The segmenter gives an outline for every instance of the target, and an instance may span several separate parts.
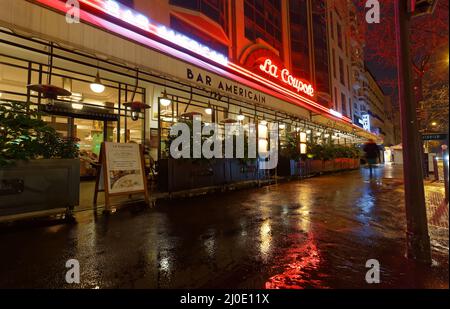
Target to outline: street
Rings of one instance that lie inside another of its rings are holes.
[[[448,288],[448,225],[446,230],[431,226],[433,267],[421,266],[405,258],[405,215],[400,168],[389,166],[376,168],[373,179],[369,179],[368,170],[364,169],[277,184],[265,187],[183,199],[160,202],[152,209],[136,206],[128,207],[110,215],[81,211],[76,214],[76,224],[47,223],[23,224],[0,227],[0,288]],[[65,280],[66,269],[65,264],[68,259],[77,259],[80,264],[80,284],[67,284]],[[367,284],[366,279],[366,262],[369,258],[378,260],[381,268],[380,283]]]

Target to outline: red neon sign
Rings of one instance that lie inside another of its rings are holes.
[[[300,79],[290,74],[289,70],[285,68],[280,71],[277,65],[273,64],[271,59],[266,59],[263,64],[259,65],[260,70],[280,80],[284,83],[288,85],[297,90],[297,92],[302,92],[312,97],[314,96],[314,90],[312,85],[308,84]]]

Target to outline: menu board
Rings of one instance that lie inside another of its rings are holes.
[[[145,199],[148,203],[148,192],[144,168],[143,152],[141,145],[133,143],[119,143],[106,142],[102,143],[100,159],[100,170],[97,176],[94,198],[94,205],[96,205],[98,192],[105,191],[105,199],[106,209],[109,210],[110,206],[109,196],[126,195],[141,193],[145,193]]]
[[[144,191],[144,182],[140,149],[138,144],[130,143],[117,143],[105,142],[106,171],[108,187],[108,192],[111,194],[127,192]]]

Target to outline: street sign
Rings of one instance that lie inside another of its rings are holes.
[[[426,134],[422,134],[422,140],[446,140],[447,138],[447,133],[424,133]]]

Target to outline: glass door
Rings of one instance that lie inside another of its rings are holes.
[[[73,135],[74,138],[78,139],[78,143],[80,152],[80,176],[84,178],[89,177],[94,177],[96,174],[96,164],[98,163],[99,159],[101,144],[104,140],[104,121],[82,119],[78,118],[74,118]]]

